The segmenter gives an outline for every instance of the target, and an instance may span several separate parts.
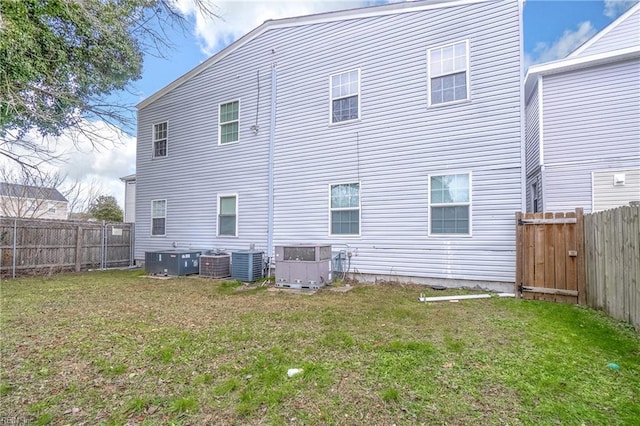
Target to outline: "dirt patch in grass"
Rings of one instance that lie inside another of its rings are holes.
[[[573,306],[505,299],[470,300],[457,303],[426,304],[416,301],[420,292],[429,295],[455,294],[408,285],[356,285],[347,294],[321,290],[310,296],[261,290],[265,287],[245,288],[237,283],[196,278],[148,279],[131,270],[2,281],[0,417],[26,419],[35,424],[266,424],[632,424],[640,415],[640,341],[636,333],[596,312]],[[299,367],[303,373],[288,378],[286,371]],[[613,361],[622,367],[617,372],[605,366]]]

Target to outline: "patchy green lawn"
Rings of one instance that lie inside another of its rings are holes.
[[[420,292],[433,295],[423,287],[392,285],[358,286],[347,294],[322,290],[312,296],[260,290],[236,291],[232,284],[198,278],[162,280],[144,278],[136,271],[112,271],[4,281],[1,285],[1,336],[0,419],[18,419],[37,424],[374,424],[561,424],[565,425],[636,424],[640,418],[640,336],[630,328],[610,320],[602,314],[575,306],[498,298],[426,305],[417,301]],[[286,371],[294,367],[304,372],[289,378]],[[619,370],[607,367],[607,363],[617,363]]]

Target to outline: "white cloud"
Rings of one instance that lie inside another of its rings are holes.
[[[627,10],[632,6],[637,3],[637,0],[604,0],[604,4],[605,8],[603,14],[610,18],[616,18]]]
[[[269,19],[274,19],[300,16],[331,11],[356,8],[372,4],[372,0],[353,0],[331,1],[314,0],[298,1],[269,1],[225,0],[215,1],[211,11],[221,18],[208,19],[202,16],[195,5],[194,0],[175,0],[176,4],[184,15],[195,17],[195,35],[203,41],[202,49],[206,54],[211,55]]]
[[[596,31],[591,22],[587,21],[579,24],[575,31],[569,30],[565,30],[562,36],[550,44],[543,42],[538,43],[530,54],[525,54],[525,69],[534,64],[548,62],[564,58],[570,53],[594,35]]]
[[[124,207],[124,184],[119,178],[135,172],[136,150],[136,138],[128,135],[118,129],[103,122],[86,122],[81,125],[85,133],[68,131],[57,137],[48,137],[44,139],[34,134],[28,135],[32,140],[46,144],[57,158],[46,162],[38,166],[41,171],[52,173],[58,172],[67,176],[67,183],[71,183],[77,180],[87,187],[91,185],[98,186],[100,195],[112,195],[117,199],[120,206]],[[5,158],[0,164],[1,167],[16,168],[16,164]]]

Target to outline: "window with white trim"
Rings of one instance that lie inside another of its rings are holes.
[[[237,236],[237,195],[226,195],[224,196],[218,196],[218,236]]]
[[[167,143],[168,125],[167,121],[162,123],[154,124],[153,129],[153,156],[154,158],[167,156]]]
[[[165,235],[166,219],[166,200],[152,200],[152,224],[151,235],[157,236],[161,236]]]
[[[436,105],[468,99],[468,41],[465,40],[460,42],[440,47],[428,49],[429,75],[429,87],[430,105]]]
[[[360,69],[356,69],[338,74],[332,75],[330,79],[331,91],[331,123],[335,123],[352,120],[355,120],[359,118]]]
[[[235,101],[219,105],[219,144],[223,144],[237,142],[239,141],[239,101]]]
[[[444,175],[430,176],[429,202],[430,224],[430,234],[435,235],[439,234],[466,235],[470,235],[471,227],[471,178],[469,173],[464,174]]]
[[[331,235],[360,235],[360,206],[359,183],[343,184],[331,185],[330,190],[330,219]]]

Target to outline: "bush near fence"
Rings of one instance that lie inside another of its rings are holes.
[[[0,275],[5,276],[51,273],[66,271],[77,271],[95,268],[129,266],[133,264],[132,250],[133,246],[133,224],[125,223],[82,222],[74,221],[13,218],[1,217],[0,222]]]
[[[636,329],[640,330],[640,205],[631,205],[585,215],[584,220],[585,245],[586,299],[587,305],[593,308],[603,310],[614,318],[631,323]]]

